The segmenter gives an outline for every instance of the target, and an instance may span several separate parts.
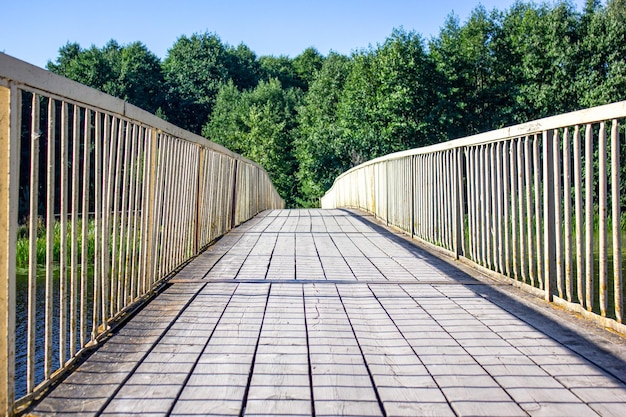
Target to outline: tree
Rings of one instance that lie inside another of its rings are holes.
[[[580,107],[590,107],[617,101],[623,100],[626,90],[626,24],[626,0],[610,0],[603,9],[596,2],[590,1],[585,16],[584,38],[581,45],[581,59],[580,72],[578,78],[578,89],[580,96]]]
[[[473,10],[467,22],[461,26],[456,15],[449,15],[437,38],[430,42],[430,56],[435,63],[441,82],[436,86],[439,105],[437,109],[440,128],[448,139],[465,136],[500,127],[505,122],[507,110],[512,106],[510,95],[510,85],[506,82],[509,71],[504,65],[500,74],[494,69],[500,64],[508,65],[505,60],[498,61],[499,56],[494,51],[493,40],[498,30],[497,12],[488,13],[484,7],[480,6]]]
[[[272,79],[278,79],[283,87],[284,89],[294,88],[298,88],[302,90],[306,87],[305,83],[299,76],[292,60],[287,56],[282,55],[277,57],[273,56],[263,56],[259,58],[259,62],[264,81],[268,81]]]
[[[579,16],[570,3],[561,2],[552,7],[545,4],[537,7],[531,4],[517,3],[505,14],[498,37],[499,47],[507,52],[515,86],[513,92],[515,101],[514,122],[519,123],[572,110],[576,107],[577,99],[575,83],[578,61],[579,27]],[[503,71],[501,65],[496,71]]]
[[[317,73],[322,67],[325,58],[314,48],[310,47],[306,49],[299,55],[293,59],[293,66],[298,77],[305,84],[304,91],[308,90],[310,84],[314,79]]]
[[[349,166],[344,160],[337,145],[341,142],[342,130],[338,123],[338,106],[341,99],[345,83],[350,70],[350,58],[332,52],[324,61],[321,68],[310,83],[308,93],[304,96],[303,103],[298,110],[298,134],[295,140],[295,150],[298,167],[297,177],[300,185],[300,194],[299,205],[307,207],[314,207],[319,206],[319,199],[332,184],[335,178]]]
[[[163,104],[163,76],[161,72],[160,60],[143,45],[138,41],[122,47],[115,41],[111,39],[102,49],[92,46],[88,49],[82,49],[78,43],[68,43],[60,49],[56,63],[48,62],[47,66],[48,70],[64,76],[127,101],[150,112],[155,113]]]
[[[254,52],[247,45],[241,44],[236,47],[227,47],[228,57],[226,65],[229,77],[239,89],[249,89],[254,88],[262,77],[262,68]]]
[[[284,89],[276,78],[267,82],[261,81],[254,89],[241,91],[231,82],[222,86],[219,90],[211,116],[203,129],[203,135],[256,162],[265,168],[281,196],[285,199],[288,206],[294,207],[298,190],[295,174],[297,167],[293,151],[293,134],[296,124],[296,106],[300,103],[301,95],[297,89]]]
[[[354,54],[350,73],[347,78],[342,97],[338,108],[340,125],[343,129],[341,144],[341,152],[354,165],[388,153],[433,143],[436,137],[433,121],[432,109],[436,104],[436,95],[434,87],[437,83],[435,68],[425,51],[422,39],[417,33],[394,30],[391,36],[381,46]]]
[[[220,86],[229,79],[229,72],[226,64],[227,60],[227,50],[217,35],[205,33],[203,34],[194,34],[189,38],[181,36],[169,51],[167,56],[163,63],[163,69],[167,91],[167,105],[166,114],[171,122],[193,132],[199,133],[207,118],[210,113]]]

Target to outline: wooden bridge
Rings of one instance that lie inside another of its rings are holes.
[[[256,163],[131,105],[0,53],[0,415],[119,416],[263,415],[304,416],[626,416],[626,340],[622,238],[624,182],[620,157],[626,120],[626,101],[557,116],[372,160],[342,174],[320,202],[324,210],[286,210],[266,171]]]
[[[282,210],[265,212],[232,231],[175,275],[164,290],[31,410],[36,416],[187,416],[191,415],[248,416],[521,416],[534,415],[587,416],[623,416],[626,409],[626,343],[620,337],[602,336],[531,302],[514,298],[509,288],[473,273],[469,274],[421,250],[402,237],[353,212],[334,210]],[[601,348],[585,340],[590,335]]]

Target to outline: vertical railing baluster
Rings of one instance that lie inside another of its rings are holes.
[[[61,108],[60,169],[60,184],[61,188],[60,207],[60,243],[59,266],[59,368],[63,367],[67,359],[67,311],[69,298],[67,292],[67,244],[68,190],[68,179],[67,172],[69,163],[68,162],[68,106],[66,102],[61,102]]]
[[[528,276],[527,283],[532,286],[534,286],[536,281],[536,263],[534,246],[533,225],[534,214],[533,211],[533,196],[532,191],[533,185],[532,178],[533,168],[532,170],[533,160],[533,156],[531,148],[531,136],[526,136],[524,143],[524,172],[525,180],[526,217],[527,254],[528,268]]]
[[[533,164],[535,168],[534,183],[534,187],[535,191],[534,195],[535,209],[535,231],[537,275],[537,288],[544,289],[543,270],[543,245],[542,222],[542,197],[541,178],[542,166],[540,160],[540,138],[538,134],[535,134],[533,142]]]
[[[487,245],[488,241],[487,234],[488,236],[488,226],[487,211],[486,207],[487,203],[487,173],[486,175],[487,167],[487,162],[486,158],[488,145],[479,146],[479,178],[480,200],[480,206],[479,210],[480,216],[480,221],[479,226],[480,230],[481,242],[480,247],[481,255],[480,259],[483,266],[488,266],[488,249]]]
[[[440,203],[440,222],[439,220],[440,228],[440,234],[439,241],[442,247],[446,247],[446,243],[448,242],[448,213],[447,209],[448,191],[450,190],[447,174],[448,165],[447,160],[447,153],[442,151],[439,155],[439,186],[436,190],[441,194],[439,199]]]
[[[145,161],[146,128],[138,126],[137,139],[137,151],[135,157],[136,168],[134,181],[135,185],[135,199],[133,205],[133,234],[131,238],[132,242],[131,279],[130,297],[129,302],[133,301],[142,294],[138,291],[140,287],[139,282],[140,278],[139,271],[139,267],[141,260],[140,248],[141,246],[140,239],[144,231],[142,226],[144,213],[140,205],[145,196],[143,185],[144,182],[142,178],[143,168]]]
[[[181,144],[172,141],[171,150],[171,154],[166,157],[167,159],[164,195],[165,201],[165,210],[164,235],[163,244],[165,256],[163,257],[164,261],[161,268],[161,279],[165,276],[173,264],[175,240],[176,242],[177,231],[174,226],[176,221],[177,213],[175,213],[175,206],[180,202],[176,200],[178,191],[181,185],[178,182],[177,173],[175,169],[176,163],[180,157],[180,152]]]
[[[410,205],[411,213],[410,217],[411,225],[410,225],[412,237],[419,237],[419,195],[420,191],[419,172],[419,155],[413,155],[410,160],[410,176],[409,180],[411,185],[410,193]],[[375,174],[375,170],[373,166],[371,171],[372,179],[372,184],[374,184]],[[375,208],[375,196],[373,193],[371,206]]]
[[[83,141],[82,204],[82,212],[83,218],[81,226],[81,321],[85,325],[81,326],[82,333],[80,341],[84,341],[87,337],[87,321],[88,299],[89,290],[88,287],[88,267],[89,263],[88,250],[89,220],[90,192],[89,188],[90,180],[91,128],[91,110],[85,109],[84,113],[83,130]],[[93,307],[91,341],[94,342],[97,336],[98,323],[100,319],[100,304],[99,300],[100,294],[100,280],[96,278],[98,274],[94,274],[94,280],[92,305]]]
[[[511,141],[509,150],[510,168],[509,177],[510,185],[511,205],[510,209],[511,217],[506,221],[511,223],[511,243],[512,265],[512,273],[511,277],[516,280],[520,280],[519,259],[519,248],[518,221],[517,217],[518,213],[518,205],[517,200],[518,195],[517,184],[517,144],[518,138]]]
[[[503,164],[502,168],[503,174],[503,186],[504,198],[502,203],[504,210],[502,221],[504,225],[504,259],[505,267],[504,272],[507,277],[512,277],[511,260],[511,241],[510,214],[511,200],[510,183],[509,179],[510,175],[510,158],[509,153],[513,143],[510,141],[504,141],[502,149],[502,158]]]
[[[169,185],[170,169],[170,158],[174,156],[173,143],[170,143],[168,135],[162,135],[160,143],[160,155],[162,167],[162,176],[160,182],[160,196],[161,200],[159,209],[160,213],[158,226],[159,234],[158,253],[156,258],[157,266],[157,273],[154,280],[160,280],[164,275],[164,270],[167,260],[168,253],[169,221],[169,209],[170,189]]]
[[[156,157],[156,174],[154,198],[153,236],[152,263],[151,270],[152,272],[150,285],[160,279],[161,270],[161,266],[163,259],[163,245],[162,245],[164,230],[164,220],[165,207],[164,190],[166,166],[166,161],[168,152],[165,134],[158,132],[157,131],[154,144],[155,148],[154,152]]]
[[[593,306],[594,291],[593,287],[594,267],[594,258],[593,243],[594,233],[593,226],[593,177],[594,173],[593,160],[593,145],[592,124],[587,124],[585,130],[585,214],[586,218],[585,223],[586,228],[585,237],[585,257],[586,261],[585,270],[585,306],[588,311],[593,311]]]
[[[526,251],[525,220],[525,211],[524,213],[525,203],[524,199],[525,195],[524,172],[525,172],[524,159],[527,155],[524,155],[524,142],[526,138],[519,138],[517,144],[517,162],[516,166],[517,170],[518,212],[519,247],[520,275],[518,281],[527,282],[528,275],[526,261]]]
[[[562,205],[562,200],[560,160],[561,156],[560,149],[560,139],[559,130],[555,130],[553,136],[552,144],[553,170],[554,203],[554,228],[555,250],[555,258],[556,266],[555,271],[556,285],[559,297],[563,299],[563,243],[562,213],[561,209]]]
[[[544,297],[546,301],[552,301],[552,297],[556,281],[556,254],[555,231],[555,208],[556,200],[554,182],[554,151],[553,142],[557,141],[555,130],[543,131],[543,217],[544,267]]]
[[[70,355],[74,356],[84,341],[79,339],[80,335],[79,327],[80,323],[78,317],[77,311],[79,306],[78,259],[78,244],[79,240],[78,229],[78,217],[80,216],[79,201],[79,184],[80,172],[79,168],[80,154],[80,108],[75,103],[73,106],[72,129],[72,154],[71,175],[72,179],[71,188],[71,244],[70,267],[70,331]]]
[[[499,263],[498,250],[502,243],[499,236],[498,227],[500,220],[497,214],[499,202],[498,187],[497,185],[498,181],[496,144],[492,143],[490,146],[489,162],[490,192],[489,203],[490,201],[490,215],[491,219],[490,224],[491,247],[490,251],[491,257],[490,268],[497,271]]]
[[[574,182],[575,204],[575,219],[576,227],[575,231],[576,237],[576,278],[577,302],[584,307],[584,293],[585,261],[584,242],[583,207],[582,184],[582,162],[580,138],[580,129],[577,124],[574,131],[573,140]]]
[[[199,248],[203,246],[203,218],[205,214],[202,207],[205,205],[205,194],[206,190],[203,184],[203,179],[205,175],[206,163],[206,153],[205,148],[199,147],[198,152],[197,167],[196,169],[198,174],[196,178],[195,187],[195,192],[197,196],[194,219],[195,229],[194,252],[198,253]]]
[[[212,241],[215,233],[215,226],[217,222],[217,210],[215,206],[217,201],[216,188],[217,181],[211,181],[206,190],[208,203],[207,208],[207,242]],[[210,158],[210,163],[208,167],[207,176],[216,179],[218,176],[219,161],[217,153],[209,149],[208,153]]]
[[[152,281],[155,273],[154,265],[154,261],[156,257],[156,244],[158,235],[156,225],[156,218],[158,214],[156,205],[157,197],[157,184],[159,168],[158,161],[158,133],[156,129],[148,129],[148,136],[146,156],[144,164],[144,183],[145,197],[143,201],[142,210],[145,215],[143,225],[144,233],[142,233],[142,244],[143,258],[142,256],[141,289],[142,293],[146,292],[148,287],[148,283]]]
[[[15,350],[16,334],[16,244],[19,203],[21,139],[21,132],[22,94],[13,83],[6,86],[0,86],[0,164],[3,168],[0,175],[0,277],[3,281],[0,290],[0,341],[0,415],[12,415],[15,399],[16,354]]]
[[[571,179],[570,156],[570,140],[569,129],[565,128],[563,135],[563,199],[564,239],[564,265],[565,287],[565,296],[568,302],[572,302],[572,239],[572,226],[571,222],[572,218],[571,201]]]
[[[443,190],[445,194],[445,204],[444,208],[445,214],[445,236],[444,240],[446,243],[445,247],[449,250],[453,250],[452,239],[453,232],[452,229],[452,213],[451,206],[453,187],[451,171],[452,165],[451,157],[452,157],[451,151],[444,152],[444,181]]]
[[[621,238],[620,177],[620,144],[618,126],[618,119],[612,120],[611,137],[611,164],[612,202],[612,224],[613,240],[612,244],[613,266],[614,312],[616,321],[622,324],[622,261]]]
[[[174,268],[182,261],[187,249],[188,241],[188,218],[190,202],[189,187],[189,178],[191,174],[189,169],[184,169],[179,168],[178,176],[184,181],[182,181],[179,188],[179,201],[183,202],[182,207],[182,213],[177,218],[177,228],[179,231],[179,244],[174,265],[172,267]],[[193,165],[189,144],[182,144],[181,149],[182,154],[180,160],[182,160],[185,167],[193,167]]]
[[[103,234],[102,207],[102,192],[103,188],[102,161],[103,136],[102,125],[102,114],[96,110],[93,114],[93,122],[90,126],[90,135],[93,129],[92,146],[94,150],[94,175],[91,182],[94,184],[93,198],[94,198],[94,250],[93,264],[94,268],[94,281],[100,283],[96,285],[101,288],[105,288],[108,277],[104,274],[102,258],[102,251],[103,249],[101,243]],[[101,323],[102,327],[98,328],[98,334],[107,329],[107,325],[109,317],[103,311],[101,319]],[[105,306],[104,292],[100,291],[102,297],[100,304]]]
[[[504,218],[503,209],[505,197],[503,193],[503,171],[502,167],[503,151],[503,142],[499,141],[496,146],[496,171],[497,197],[495,198],[497,205],[497,220],[496,224],[498,239],[498,252],[497,257],[498,261],[497,265],[498,265],[497,269],[501,274],[505,274],[504,257]]]
[[[126,241],[128,222],[128,206],[131,171],[132,167],[130,162],[132,151],[132,138],[135,127],[134,123],[126,120],[126,130],[124,133],[124,159],[122,169],[118,173],[122,178],[122,182],[121,186],[122,196],[119,207],[120,233],[118,241],[119,243],[116,251],[117,259],[117,276],[116,281],[117,287],[115,297],[115,301],[111,307],[111,315],[115,315],[121,311],[126,295],[126,287],[128,283],[126,271],[126,256],[127,250]]]
[[[106,297],[109,297],[111,286],[110,282],[115,270],[114,265],[115,259],[114,255],[115,247],[112,241],[113,227],[112,220],[115,216],[115,204],[117,189],[113,188],[117,176],[116,171],[117,152],[120,132],[122,127],[119,119],[106,114],[98,115],[98,119],[103,125],[103,159],[102,166],[103,172],[102,176],[101,219],[101,238],[99,242],[101,263],[101,305],[106,307],[107,303]]]
[[[27,392],[32,392],[35,385],[36,330],[37,328],[36,318],[37,306],[36,298],[37,292],[37,268],[38,264],[37,253],[37,249],[39,214],[39,181],[40,169],[39,165],[41,141],[40,118],[40,97],[36,94],[32,94],[31,121],[31,147],[29,200],[29,239],[28,316],[28,323],[27,370]]]
[[[56,160],[55,156],[56,138],[56,113],[55,100],[51,98],[48,98],[47,131],[46,201],[45,203],[46,217],[46,248],[45,277],[45,307],[44,330],[44,379],[49,379],[52,373],[53,329],[54,293],[54,272],[53,268],[54,260],[55,204],[55,182]]]
[[[492,256],[494,244],[492,231],[493,231],[492,225],[493,219],[491,207],[493,202],[492,187],[492,175],[491,162],[492,144],[485,145],[484,160],[484,175],[485,189],[485,222],[484,226],[486,230],[486,265],[489,269],[493,267],[493,260]]]
[[[416,158],[416,162],[417,166],[415,176],[416,174],[416,180],[418,187],[416,194],[416,211],[418,220],[417,221],[417,227],[416,225],[417,234],[420,238],[424,238],[424,232],[423,234],[424,226],[424,203],[425,199],[424,194],[424,178],[423,155],[418,155]]]
[[[123,191],[123,173],[126,169],[122,166],[124,154],[124,139],[127,128],[125,120],[117,118],[117,132],[115,158],[114,179],[114,184],[112,194],[112,205],[113,217],[112,221],[111,254],[111,265],[109,287],[103,294],[109,293],[107,307],[108,311],[114,311],[117,303],[118,286],[119,276],[119,250],[121,237],[120,232],[120,217],[122,209],[121,203]],[[102,313],[105,318],[108,315],[106,311]]]
[[[465,202],[463,183],[463,162],[464,148],[457,148],[454,152],[454,168],[455,190],[454,202],[455,228],[455,251],[456,259],[458,259],[462,256],[467,256],[464,234]]]
[[[427,208],[429,203],[427,197],[428,188],[427,165],[427,156],[423,155],[421,158],[421,166],[420,170],[421,176],[420,181],[422,185],[421,204],[421,215],[420,213],[421,221],[421,236],[423,239],[427,239],[428,223],[427,224],[428,215]]]
[[[224,176],[225,165],[221,154],[216,154],[217,162],[216,167],[217,179],[217,183],[215,188],[216,214],[214,233],[215,236],[221,234],[224,229],[223,225],[225,221],[224,219],[225,217],[223,199],[226,194]]]
[[[604,318],[607,313],[608,283],[607,284],[608,270],[607,237],[607,226],[606,222],[607,216],[607,181],[606,158],[606,127],[605,122],[601,122],[598,140],[599,141],[598,152],[598,163],[599,167],[598,180],[599,184],[598,197],[599,233],[598,238],[599,254],[598,252],[599,264],[599,295],[600,313]]]
[[[129,188],[129,193],[126,211],[127,211],[126,219],[127,223],[125,241],[124,273],[124,283],[122,293],[123,295],[121,308],[128,306],[132,299],[132,290],[134,289],[132,264],[135,256],[133,251],[134,245],[133,237],[135,232],[135,203],[138,193],[135,188],[136,182],[137,149],[138,145],[137,140],[139,126],[133,122],[130,140],[130,149]]]
[[[478,243],[480,239],[480,232],[478,224],[479,218],[479,199],[478,176],[478,171],[479,167],[478,160],[478,147],[470,148],[471,157],[470,155],[471,171],[471,196],[472,194],[471,205],[472,209],[470,217],[470,222],[472,226],[471,231],[472,255],[473,259],[476,263],[480,263],[480,251]]]

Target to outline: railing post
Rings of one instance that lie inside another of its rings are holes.
[[[464,217],[463,174],[463,166],[462,162],[463,148],[457,148],[454,152],[453,162],[454,192],[453,201],[455,205],[454,214],[454,239],[455,245],[454,250],[456,259],[459,259],[460,255],[464,255]]]
[[[202,230],[201,221],[202,223],[201,214],[201,209],[204,198],[203,179],[204,175],[205,155],[205,150],[203,147],[199,147],[198,163],[196,187],[196,196],[195,219],[195,227],[194,254],[197,254],[201,245],[200,243]]]
[[[546,301],[552,301],[553,292],[556,285],[556,249],[555,224],[556,220],[555,215],[555,196],[554,181],[555,177],[554,172],[554,157],[553,142],[555,139],[555,130],[543,131],[543,225],[544,247],[544,296]]]
[[[389,205],[390,197],[390,180],[389,165],[389,161],[385,161],[384,163],[385,169],[385,173],[386,195],[386,203],[385,201],[386,206],[385,221],[388,226],[390,224],[389,217],[390,203]]]
[[[149,282],[143,286],[143,291],[146,291],[154,281],[156,270],[155,262],[157,250],[157,233],[158,227],[156,224],[156,218],[157,180],[159,177],[160,166],[163,162],[157,160],[159,145],[159,134],[158,130],[153,128],[151,131],[149,143],[149,154],[146,155],[146,159],[149,159],[149,176],[144,180],[148,182],[147,190],[148,194],[146,199],[147,207],[147,219],[146,248],[145,252],[146,260],[145,277],[143,277],[144,282]]]
[[[411,155],[410,160],[410,168],[409,172],[410,176],[410,186],[411,190],[410,195],[411,200],[410,204],[411,208],[411,224],[410,228],[411,232],[411,238],[415,237],[415,163],[416,157]]]
[[[13,415],[14,402],[15,360],[15,327],[16,243],[17,215],[18,206],[19,156],[19,97],[15,86],[6,87],[0,86],[0,205],[0,285],[0,414],[9,416]]]
[[[232,191],[232,195],[231,216],[230,229],[234,228],[236,224],[237,193],[238,161],[236,158],[234,161],[234,165],[232,173],[233,173]]]

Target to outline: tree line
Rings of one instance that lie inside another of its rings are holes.
[[[101,48],[82,48],[74,42],[61,47],[56,62],[48,62],[47,69],[121,98],[186,129],[202,135],[264,165],[289,207],[314,207],[337,175],[357,164],[388,153],[444,141],[560,113],[626,99],[626,0],[588,0],[582,12],[566,1],[538,4],[519,1],[506,10],[475,8],[463,24],[454,14],[449,15],[436,37],[426,40],[417,32],[397,27],[383,43],[353,52],[348,56],[332,52],[325,57],[312,47],[295,57],[258,56],[243,43],[235,47],[222,42],[217,34],[205,33],[179,37],[162,61],[139,42],[120,46],[114,39]]]

